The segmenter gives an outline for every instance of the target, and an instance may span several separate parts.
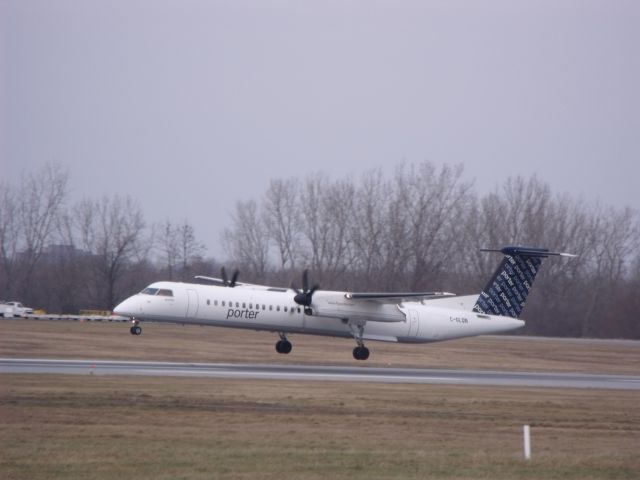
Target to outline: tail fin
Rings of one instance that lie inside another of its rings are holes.
[[[556,256],[575,257],[571,254],[551,252],[547,249],[530,247],[522,247],[508,246],[499,250],[489,249],[480,249],[484,251],[504,253],[504,257],[500,265],[479,296],[472,310],[483,314],[507,316],[518,318],[524,306],[527,297],[543,260],[549,256]]]

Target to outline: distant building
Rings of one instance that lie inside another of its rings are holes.
[[[86,258],[92,255],[91,254],[83,250],[77,248],[73,245],[63,244],[51,244],[44,248],[44,249],[40,260],[45,264],[49,264],[63,262],[71,260],[76,260],[80,258]]]

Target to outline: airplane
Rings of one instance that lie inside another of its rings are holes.
[[[355,360],[367,360],[370,352],[364,341],[376,341],[406,343],[424,343],[510,331],[524,326],[524,321],[519,319],[527,297],[543,260],[550,256],[576,257],[568,253],[551,252],[546,248],[507,246],[500,249],[481,249],[481,251],[503,253],[503,259],[480,294],[460,296],[447,292],[409,292],[363,293],[320,290],[319,285],[310,286],[307,270],[302,275],[302,290],[295,287],[283,288],[237,282],[238,271],[229,279],[223,266],[220,278],[197,276],[198,283],[189,283],[162,281],[154,283],[116,306],[114,314],[131,318],[130,334],[141,335],[140,321],[146,321],[205,325],[275,332],[280,336],[275,346],[277,353],[286,354],[292,352],[292,344],[288,338],[288,334],[306,334],[348,338],[353,338],[357,342],[352,354]]]

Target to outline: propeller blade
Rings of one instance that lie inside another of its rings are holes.
[[[229,285],[230,287],[234,287],[236,286],[236,282],[240,273],[239,270],[235,270],[232,276],[232,277],[231,281]]]
[[[298,304],[307,307],[311,307],[313,293],[321,287],[317,283],[310,288],[309,287],[309,278],[308,271],[306,268],[303,272],[302,277],[303,288],[301,291],[295,288],[292,281],[292,289],[297,293],[294,297],[294,301]]]
[[[226,287],[228,284],[228,278],[226,272],[226,270],[224,266],[222,266],[221,269],[221,277],[224,284]]]

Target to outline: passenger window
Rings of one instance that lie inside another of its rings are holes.
[[[269,305],[269,310],[272,311],[273,310],[273,306],[271,305]]]
[[[218,300],[214,300],[214,306],[218,306]]]
[[[210,301],[208,298],[206,302],[208,306],[210,305]]]
[[[243,302],[242,304],[242,308],[246,308],[246,303]]]
[[[287,312],[288,311],[288,307],[286,306],[284,306],[284,312]]]
[[[235,304],[236,308],[239,308],[239,302],[236,302]]]
[[[221,303],[224,308],[225,305],[225,301],[222,301]]]
[[[277,306],[276,309],[278,311],[280,311],[280,306]]]
[[[249,309],[253,309],[253,305],[251,302],[249,305]]]

